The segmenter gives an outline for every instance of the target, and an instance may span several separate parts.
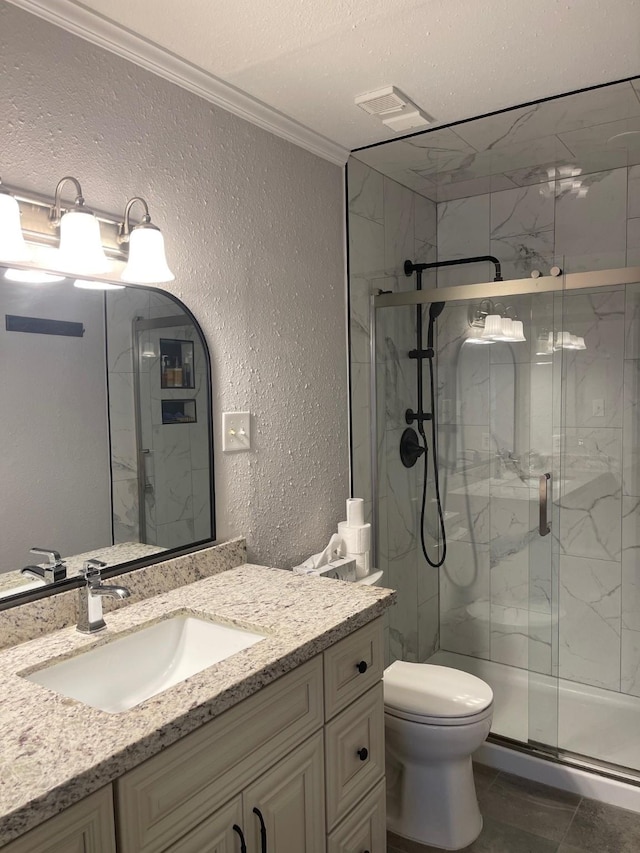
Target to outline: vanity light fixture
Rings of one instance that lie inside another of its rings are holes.
[[[128,243],[129,248],[128,257],[128,262],[121,276],[122,281],[132,283],[149,284],[169,282],[175,278],[169,267],[166,259],[163,236],[159,228],[152,223],[146,201],[140,197],[134,197],[127,202],[124,215],[124,221],[120,224],[118,239],[120,243]],[[144,206],[144,213],[141,223],[131,228],[130,219],[131,208],[137,202]]]
[[[109,289],[108,283],[121,281],[134,284],[158,284],[175,280],[166,260],[163,237],[157,226],[152,223],[146,201],[138,196],[130,199],[125,208],[124,220],[111,214],[89,210],[85,205],[80,184],[75,177],[65,176],[57,185],[53,202],[45,196],[15,187],[0,186],[0,263],[13,268],[4,274],[7,279],[23,283],[42,284],[62,280],[69,275],[78,278],[77,287]],[[64,187],[69,181],[75,188],[75,203],[65,205],[61,198]],[[142,222],[133,225],[130,220],[131,208],[138,201],[144,208]],[[86,279],[105,277],[107,286]]]
[[[49,216],[52,226],[60,228],[60,240],[57,263],[63,271],[78,274],[98,274],[106,272],[109,268],[109,263],[102,246],[99,223],[92,211],[85,207],[85,203],[79,182],[73,176],[65,176],[59,182],[56,188],[53,207]],[[61,207],[61,191],[66,182],[73,182],[76,192],[76,196],[73,209],[64,212]]]

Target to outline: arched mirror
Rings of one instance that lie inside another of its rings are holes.
[[[173,296],[152,288],[127,286],[107,290],[103,284],[64,279],[43,285],[8,280],[0,268],[0,478],[1,500],[0,603],[42,587],[57,590],[63,571],[49,568],[58,552],[67,578],[76,576],[84,560],[92,556],[112,567],[215,538],[212,456],[213,447],[209,358],[204,336],[189,310]],[[36,547],[52,555],[31,551]]]

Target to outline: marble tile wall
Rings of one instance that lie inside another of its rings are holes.
[[[438,260],[452,259],[491,253],[501,259],[504,279],[528,277],[534,268],[547,274],[555,263],[568,272],[613,268],[640,264],[640,165],[581,175],[581,196],[555,182],[509,189],[439,203],[437,207],[437,240]],[[492,280],[491,268],[486,264],[475,265],[438,271],[438,287]]]
[[[416,368],[407,351],[415,345],[415,309],[407,308],[378,312],[376,365],[378,457],[378,521],[379,567],[385,571],[384,583],[398,590],[398,604],[388,612],[387,659],[424,660],[438,647],[438,573],[426,565],[419,551],[420,467],[405,470],[399,459],[399,439],[405,427],[404,411],[415,406]],[[436,205],[352,158],[348,163],[350,300],[352,451],[353,494],[365,498],[369,519],[371,515],[371,429],[369,309],[369,295],[378,289],[398,291],[415,288],[415,281],[404,276],[403,263],[408,258],[426,263],[436,258]],[[424,274],[424,286],[435,286],[435,275]]]

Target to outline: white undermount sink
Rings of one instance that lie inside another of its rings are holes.
[[[109,713],[117,713],[127,710],[195,674],[264,639],[264,635],[229,625],[214,622],[192,615],[180,614],[156,623],[63,661],[23,676],[29,680],[69,697]]]

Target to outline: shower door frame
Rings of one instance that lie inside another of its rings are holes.
[[[372,546],[373,565],[377,565],[379,520],[378,447],[377,410],[377,350],[376,309],[425,305],[435,302],[458,302],[466,300],[491,299],[496,300],[505,297],[576,291],[636,284],[640,283],[640,266],[571,273],[561,273],[557,276],[508,280],[501,282],[488,281],[475,284],[397,292],[380,291],[371,295],[369,317],[370,349],[371,368],[370,372],[371,478],[372,520],[374,531]],[[500,745],[571,767],[589,771],[605,777],[640,786],[640,773],[632,775],[627,769],[592,757],[572,753],[555,746],[517,741],[500,735],[490,734],[489,740]]]

